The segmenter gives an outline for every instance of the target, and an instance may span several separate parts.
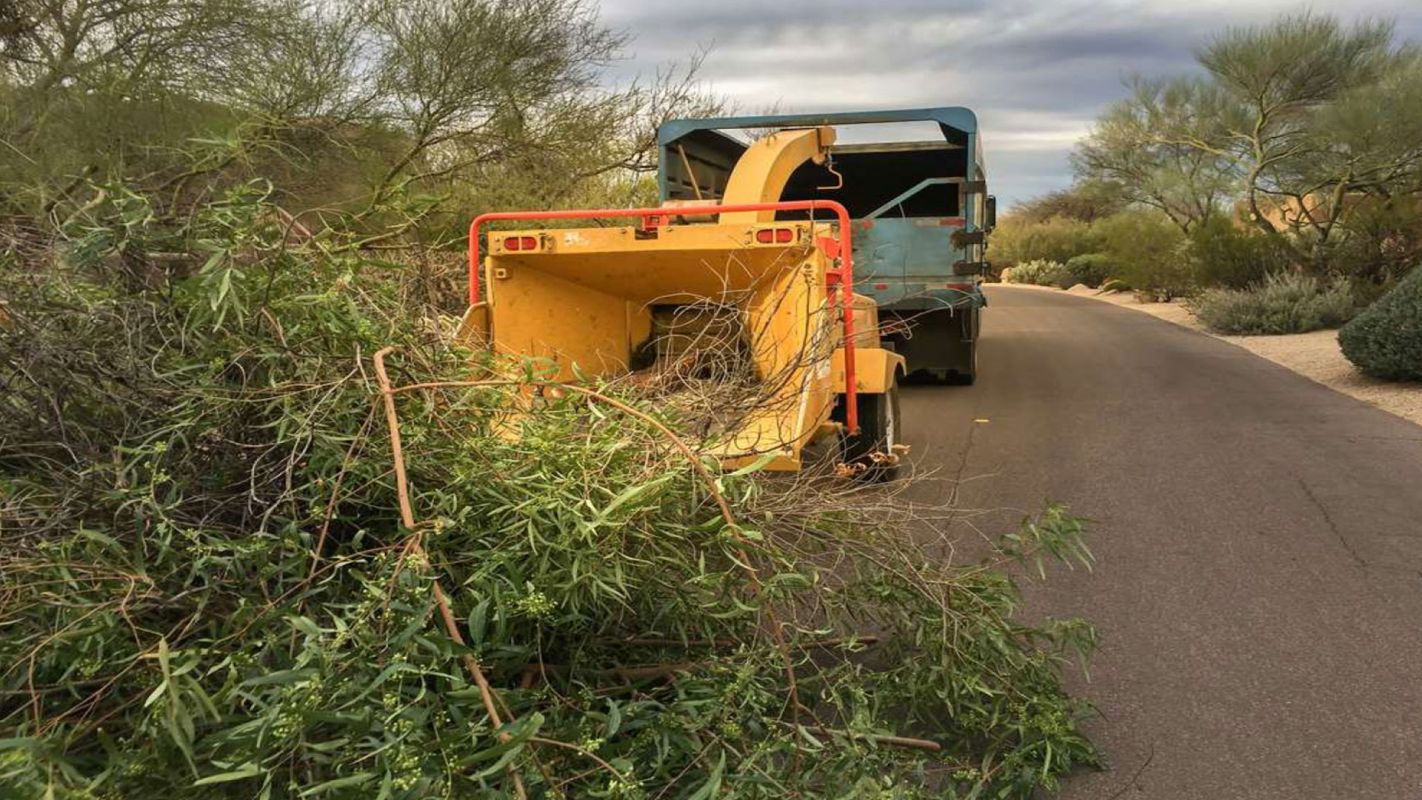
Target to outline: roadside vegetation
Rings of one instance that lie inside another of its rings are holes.
[[[1065,264],[1056,261],[1041,259],[1020,262],[1004,271],[1003,280],[1010,282],[1053,287],[1066,289],[1075,283]]]
[[[643,83],[609,88],[604,68],[626,45],[580,0],[430,0],[314,5],[235,0],[115,0],[76,4],[23,0],[0,16],[0,227],[0,797],[535,798],[1029,797],[1098,756],[1077,725],[1089,709],[1063,692],[1059,673],[1091,652],[1095,634],[1082,620],[1019,621],[1017,574],[1041,575],[1051,562],[1089,565],[1080,522],[1055,505],[961,557],[931,518],[911,517],[884,494],[826,474],[775,479],[750,468],[722,475],[707,452],[705,412],[630,382],[554,384],[533,365],[503,363],[451,344],[465,298],[464,226],[490,208],[619,205],[647,200],[652,132],[661,118],[718,111],[686,65]]]
[[[1282,334],[1306,332],[1323,328],[1336,328],[1352,317],[1355,309],[1355,297],[1345,280],[1335,278],[1332,283],[1323,286],[1314,276],[1292,273],[1268,274],[1260,284],[1242,289],[1212,288],[1193,298],[1189,304],[1198,318],[1212,330],[1227,334]]]
[[[1414,270],[1389,292],[1356,316],[1340,330],[1339,338],[1344,354],[1366,374],[1380,379],[1422,381],[1422,270]]]
[[[1188,298],[1203,322],[1220,332],[1285,333],[1337,326],[1400,283],[1422,260],[1422,62],[1413,43],[1399,41],[1391,24],[1380,20],[1348,26],[1327,15],[1304,12],[1260,26],[1226,30],[1199,49],[1200,77],[1131,79],[1128,96],[1106,111],[1074,151],[1075,186],[1021,205],[1004,218],[992,239],[992,257],[1000,267],[1045,260],[1069,266],[1074,259],[1090,257],[1093,270],[1077,269],[1071,281],[1092,286],[1097,267],[1110,273],[1097,284],[1133,290],[1146,301]],[[1061,283],[1051,269],[1008,272],[1009,281],[1049,273],[1048,285]]]

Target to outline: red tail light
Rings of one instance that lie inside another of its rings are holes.
[[[755,232],[755,242],[762,244],[767,244],[776,243],[785,244],[794,241],[795,236],[793,229],[780,228],[778,229],[760,229]]]
[[[505,249],[512,251],[524,251],[536,249],[538,244],[536,238],[531,236],[525,236],[521,237],[506,237],[503,242]]]

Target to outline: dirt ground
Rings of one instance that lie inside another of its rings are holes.
[[[1180,303],[1141,303],[1131,293],[1113,292],[1102,294],[1079,284],[1067,292],[1136,310],[1226,341],[1292,370],[1312,380],[1422,426],[1422,384],[1389,383],[1364,376],[1342,355],[1335,330],[1323,330],[1303,334],[1260,336],[1229,336],[1212,334]],[[1044,287],[1023,287],[1043,291],[1060,291]]]

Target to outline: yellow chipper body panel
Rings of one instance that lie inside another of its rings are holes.
[[[665,216],[626,226],[500,230],[488,233],[484,257],[477,257],[478,220],[472,230],[475,278],[482,272],[483,298],[465,319],[499,354],[541,362],[556,380],[614,379],[683,353],[676,339],[700,339],[735,353],[760,386],[756,408],[738,410],[735,428],[721,433],[716,451],[728,468],[763,460],[768,470],[800,469],[803,449],[817,438],[842,432],[847,414],[835,412],[846,391],[842,285],[838,226],[825,221],[775,220],[775,211],[718,211],[725,207],[774,202],[793,167],[826,153],[834,131],[824,128],[779,133],[755,143],[738,164],[725,196],[703,210],[693,204],[665,209]],[[891,392],[904,360],[879,346],[873,300],[854,297],[856,394],[867,396]],[[614,216],[623,212],[597,211],[588,216]],[[667,318],[679,320],[668,334]]]

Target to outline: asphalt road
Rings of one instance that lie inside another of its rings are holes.
[[[977,510],[957,522],[959,535],[1001,531],[1050,498],[1095,521],[1088,541],[1098,560],[1092,572],[1058,570],[1028,589],[1031,615],[1084,616],[1097,625],[1102,643],[1088,677],[1069,675],[1072,690],[1096,704],[1102,716],[1088,727],[1110,763],[1108,771],[1074,774],[1063,787],[1064,798],[1292,798],[1422,798],[1422,428],[1307,380],[1234,346],[1134,311],[1080,297],[1022,288],[992,287],[983,327],[978,385],[970,387],[907,387],[902,399],[905,430],[918,471],[934,474],[907,492],[907,500],[938,504],[956,490],[959,506]]]

